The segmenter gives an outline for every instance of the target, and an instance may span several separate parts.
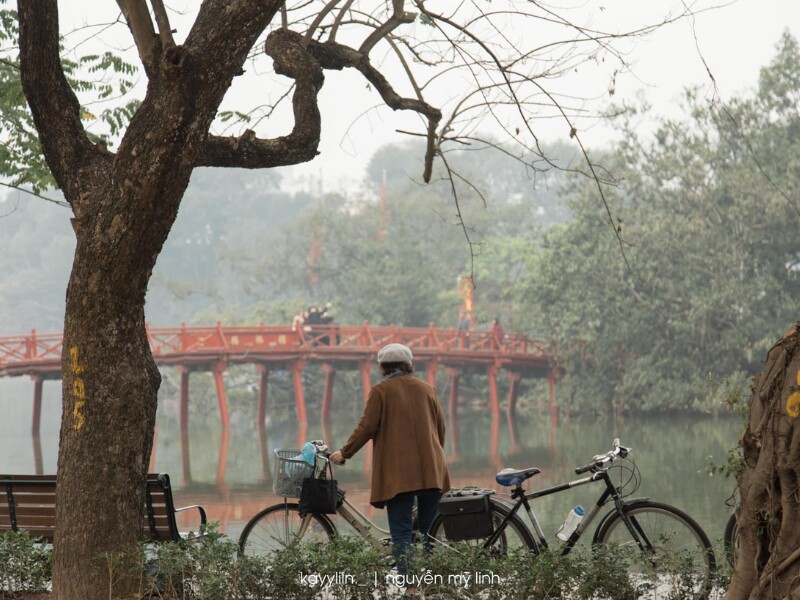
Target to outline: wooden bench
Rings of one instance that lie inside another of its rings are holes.
[[[55,530],[55,505],[56,475],[0,475],[0,489],[5,490],[6,502],[0,502],[0,534],[9,531],[27,531],[34,539],[52,543]],[[179,541],[187,537],[178,530],[175,514],[190,509],[198,510],[200,517],[200,531],[194,535],[201,537],[206,521],[205,509],[198,505],[175,508],[169,476],[165,474],[147,474],[146,500],[143,509],[143,541],[157,542],[166,541]]]

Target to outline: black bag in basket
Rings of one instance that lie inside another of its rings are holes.
[[[319,513],[326,514],[335,514],[336,512],[338,498],[337,493],[337,481],[332,479],[332,469],[329,461],[328,466],[330,477],[326,479],[304,478],[299,501],[299,510],[301,514]]]

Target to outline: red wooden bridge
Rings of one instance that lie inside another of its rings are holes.
[[[386,344],[396,342],[409,346],[413,351],[417,370],[423,370],[428,381],[434,385],[439,368],[443,368],[450,379],[449,410],[452,419],[458,407],[459,381],[463,368],[484,369],[488,381],[490,410],[493,416],[501,414],[496,377],[504,370],[510,382],[506,412],[511,420],[515,411],[519,382],[523,376],[548,379],[551,413],[555,411],[554,386],[560,363],[553,340],[537,339],[518,334],[504,334],[496,330],[468,332],[438,328],[431,324],[428,328],[374,327],[365,322],[362,326],[315,325],[294,329],[289,326],[222,326],[163,328],[147,328],[148,336],[156,364],[176,366],[181,374],[180,408],[181,426],[185,428],[188,418],[188,378],[191,371],[210,371],[214,376],[222,425],[229,427],[228,405],[223,374],[229,364],[254,364],[259,373],[258,414],[259,424],[263,424],[267,406],[268,381],[270,370],[288,370],[292,376],[298,421],[306,424],[307,416],[302,374],[307,363],[319,363],[325,375],[321,419],[326,422],[330,413],[336,369],[359,369],[365,401],[371,385],[370,373],[378,350]],[[60,379],[61,372],[62,334],[58,333],[39,334],[34,330],[27,334],[0,337],[0,376],[31,376],[34,381],[33,432],[38,435],[41,410],[42,384],[45,379]]]

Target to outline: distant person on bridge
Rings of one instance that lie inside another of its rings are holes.
[[[291,327],[292,331],[301,331],[305,322],[305,318],[302,311],[299,311],[294,315]]]
[[[471,326],[471,321],[468,313],[464,309],[460,313],[457,331],[457,335],[461,348],[469,348],[469,333]]]
[[[412,510],[415,498],[417,502],[419,531],[426,536],[424,540],[425,550],[429,552],[430,544],[427,534],[437,513],[441,494],[451,489],[444,448],[445,438],[444,416],[434,388],[413,376],[412,352],[406,345],[394,343],[386,346],[379,351],[377,356],[384,380],[371,388],[363,415],[345,445],[331,456],[333,463],[342,465],[370,440],[374,442],[370,504],[379,508],[386,507],[396,564],[399,574],[406,575],[408,567],[407,556],[411,547],[412,535]],[[407,587],[407,595],[413,594],[415,590]]]
[[[499,318],[493,318],[490,332],[492,336],[494,342],[495,348],[500,349],[503,347],[505,340],[506,336],[503,328],[500,323]]]

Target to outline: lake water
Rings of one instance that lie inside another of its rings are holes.
[[[594,419],[571,418],[551,427],[549,415],[519,417],[513,432],[503,414],[499,420],[463,410],[449,427],[447,448],[453,484],[502,489],[494,482],[494,474],[504,467],[540,467],[543,472],[531,480],[527,489],[537,489],[575,479],[574,467],[590,461],[593,455],[609,450],[615,436],[631,449],[642,478],[634,497],[645,496],[677,506],[699,521],[712,541],[720,540],[729,511],[725,504],[734,490],[734,480],[718,476],[709,477],[705,471],[709,462],[722,463],[737,440],[740,426],[737,419],[677,415]],[[298,427],[291,404],[284,402],[270,409],[266,426],[260,433],[255,421],[255,392],[250,408],[233,405],[230,431],[224,432],[215,415],[215,403],[207,401],[212,392],[202,401],[191,402],[188,435],[181,439],[176,395],[165,395],[160,402],[152,470],[170,474],[178,505],[201,504],[227,535],[237,538],[248,518],[276,500],[271,489],[274,448],[298,448],[303,440],[324,438],[333,449],[344,443],[361,413],[360,398],[335,403],[331,423],[322,425],[312,403],[307,428]],[[33,385],[27,378],[0,379],[0,473],[53,473],[56,467],[60,410],[60,382],[45,382],[40,437],[30,435]],[[578,488],[537,500],[534,507],[546,533],[552,536],[575,503],[590,507],[601,493],[601,485]],[[364,450],[334,473],[351,501],[381,526],[385,526],[385,512],[369,507],[369,473]],[[191,528],[191,517],[184,513],[182,527]]]

